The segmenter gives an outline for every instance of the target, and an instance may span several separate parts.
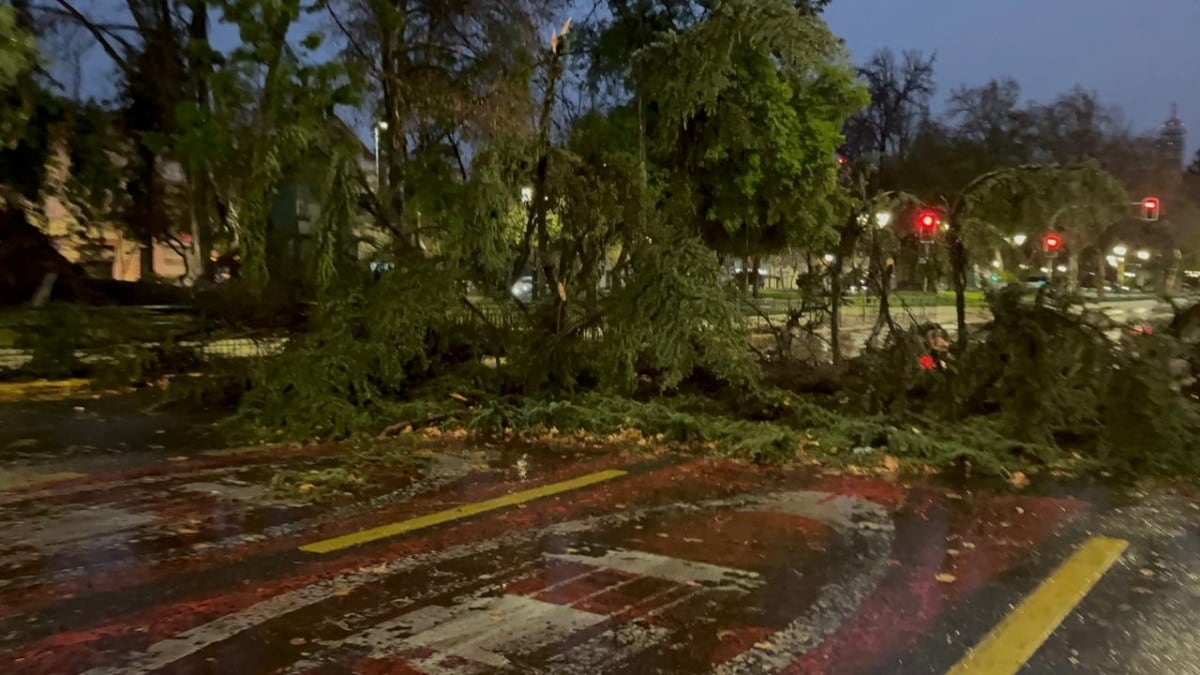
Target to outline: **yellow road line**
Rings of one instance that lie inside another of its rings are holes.
[[[91,380],[85,379],[69,379],[65,380],[44,380],[25,382],[8,382],[0,383],[0,402],[10,402],[24,400],[55,398],[70,396],[80,392],[91,384]]]
[[[577,489],[625,475],[625,470],[606,470],[492,499],[434,513],[419,517],[316,542],[300,547],[303,551],[315,553],[326,553],[468,517],[494,510]]]
[[[958,663],[946,675],[1014,675],[1048,638],[1129,546],[1127,541],[1104,537],[1093,537],[1088,540]]]
[[[20,489],[51,483],[74,479],[85,476],[85,474],[76,472],[58,472],[54,473],[26,475],[7,480],[0,477],[0,491]]]

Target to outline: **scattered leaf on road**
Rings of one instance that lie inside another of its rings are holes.
[[[290,640],[290,644],[296,646],[303,645],[307,643],[306,639],[297,637]]]
[[[1023,488],[1029,485],[1029,480],[1025,473],[1019,471],[1012,474],[1009,481],[1012,486],[1018,488]]]
[[[941,573],[936,575],[936,580],[939,582],[948,584],[950,583],[954,583],[957,579],[955,575],[947,573]]]

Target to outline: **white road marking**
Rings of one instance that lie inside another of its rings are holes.
[[[243,631],[361,587],[418,567],[466,557],[487,554],[503,547],[522,544],[547,535],[575,531],[579,528],[592,529],[622,523],[650,512],[669,510],[659,509],[634,510],[583,519],[541,529],[510,532],[488,540],[405,557],[330,578],[268,599],[153,644],[143,651],[129,654],[116,665],[93,668],[83,675],[142,675],[156,671],[213,645],[236,636]]]
[[[646,552],[621,549],[610,549],[597,557],[583,554],[546,554],[548,558],[666,580],[681,584],[707,584],[711,590],[748,590],[763,584],[760,574],[732,568],[664,556]]]
[[[542,646],[566,639],[572,634],[604,620],[604,616],[523,596],[506,595],[483,602],[465,603],[452,607],[428,606],[398,617],[359,634],[346,643],[372,648],[371,657],[388,658],[414,647],[425,647],[437,650],[436,654],[425,659],[413,660],[408,664],[424,671],[424,666],[435,667],[448,657],[459,657],[497,668],[507,667],[510,663],[507,655],[527,654]]]
[[[774,510],[817,519],[832,525],[855,544],[866,547],[862,569],[848,572],[846,580],[827,585],[809,611],[771,638],[777,651],[750,650],[716,670],[722,673],[762,673],[775,672],[835,630],[876,585],[885,572],[892,539],[889,514],[883,507],[857,498],[840,498],[830,494],[796,492],[770,496],[712,500],[687,506],[691,509],[730,506],[747,510]],[[552,534],[585,532],[653,514],[677,511],[680,505],[668,505],[593,517],[536,530],[509,532],[492,539],[395,560],[343,574],[274,597],[153,644],[142,652],[130,654],[116,665],[91,669],[85,675],[144,675],[163,668],[254,627],[334,597],[418,567],[464,557],[484,555],[504,547],[522,544]],[[717,590],[743,593],[762,585],[763,579],[756,573],[636,551],[610,550],[601,555],[549,554],[550,558],[663,579],[687,585],[702,584],[670,602],[653,608],[651,614],[658,614],[703,592]],[[625,659],[669,637],[670,633],[644,627],[627,629],[618,626],[568,652],[582,658],[564,668],[570,672],[582,672],[577,667],[602,656]],[[432,643],[443,640],[460,648],[478,648],[484,652],[511,648],[482,638],[478,643],[464,642],[463,619],[431,625],[422,641]],[[510,607],[519,621],[532,625],[545,616],[540,606],[550,604],[528,599]],[[608,618],[559,605],[552,606],[563,610],[564,625],[585,627]],[[504,624],[504,634],[511,633],[511,621],[493,621],[490,614],[479,613],[489,623]],[[427,669],[436,673],[437,662],[430,662]],[[621,647],[617,653],[603,647]]]
[[[714,668],[713,675],[760,675],[779,672],[822,642],[848,619],[876,588],[888,571],[887,560],[891,554],[894,528],[890,513],[883,506],[862,498],[819,492],[796,491],[763,496],[743,510],[786,513],[816,520],[832,527],[855,552],[857,560],[852,570],[846,570],[845,576],[823,585],[808,610],[766,640],[773,648],[767,649],[755,647]]]
[[[646,650],[668,640],[674,632],[670,629],[640,621],[619,624],[553,658],[545,670],[546,674],[569,675],[602,672],[610,672],[618,665]],[[692,588],[673,600],[657,606],[641,615],[641,619],[650,619],[691,599],[704,589]],[[680,586],[673,586],[654,593],[640,601],[614,612],[610,617],[620,616],[636,607],[648,606],[679,590]]]

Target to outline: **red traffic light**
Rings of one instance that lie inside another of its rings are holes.
[[[919,234],[926,236],[931,236],[936,232],[939,220],[939,216],[937,212],[930,210],[922,210],[917,215],[916,220],[916,224]]]
[[[1153,221],[1158,220],[1161,205],[1159,198],[1150,196],[1143,199],[1141,203],[1142,216],[1144,220]]]
[[[1062,236],[1056,233],[1051,232],[1044,235],[1042,241],[1044,249],[1048,252],[1055,252],[1059,250],[1063,244],[1063,240]]]

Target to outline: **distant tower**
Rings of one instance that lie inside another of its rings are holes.
[[[1178,105],[1172,102],[1170,117],[1163,125],[1160,131],[1157,144],[1165,162],[1170,161],[1172,168],[1182,170],[1184,163],[1184,156],[1186,144],[1186,130],[1183,123],[1178,116]]]

